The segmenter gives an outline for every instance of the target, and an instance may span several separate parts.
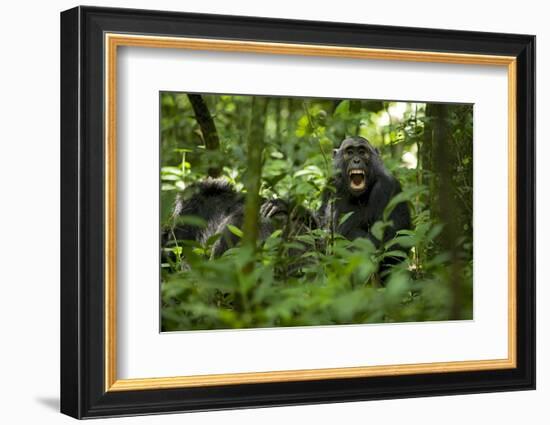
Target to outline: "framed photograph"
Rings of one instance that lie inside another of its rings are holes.
[[[61,249],[61,412],[79,418],[535,389],[535,36],[87,7],[78,7],[61,13]]]

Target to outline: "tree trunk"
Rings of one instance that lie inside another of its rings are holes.
[[[259,224],[259,219],[260,197],[259,192],[261,183],[262,165],[262,156],[265,132],[265,118],[267,107],[267,99],[263,97],[253,97],[252,106],[252,111],[247,144],[248,152],[247,163],[248,167],[245,181],[247,192],[245,206],[245,214],[243,228],[243,245],[255,248],[258,236]]]
[[[277,97],[275,103],[275,124],[276,126],[275,139],[277,143],[281,143],[280,142],[282,138],[282,99],[281,97]]]
[[[424,131],[423,138],[422,149],[420,153],[420,161],[422,165],[422,170],[427,171],[436,172],[432,158],[433,147],[436,142],[434,139],[433,119],[434,121],[434,104],[426,104],[425,111]],[[426,183],[429,188],[429,195],[428,203],[432,216],[433,216],[436,205],[437,182],[434,174],[432,176]]]
[[[445,227],[441,235],[442,248],[450,254],[451,268],[449,276],[453,297],[449,319],[454,320],[460,319],[461,293],[461,267],[456,245],[460,234],[458,215],[459,208],[454,191],[454,186],[452,177],[453,161],[450,150],[450,134],[447,122],[448,114],[448,106],[443,104],[433,104],[433,111],[433,160],[434,170],[439,178],[437,207],[439,215]]]
[[[187,94],[188,98],[192,106],[196,119],[201,131],[203,140],[208,151],[219,151],[220,145],[219,139],[216,127],[207,105],[202,96],[197,94]],[[214,166],[208,168],[208,175],[211,177],[219,177],[221,174],[221,166]]]

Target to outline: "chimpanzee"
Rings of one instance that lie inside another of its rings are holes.
[[[239,238],[229,230],[228,226],[233,225],[241,230],[244,220],[244,208],[245,196],[237,192],[231,184],[223,179],[216,179],[208,178],[191,186],[177,196],[172,215],[172,225],[163,231],[163,246],[173,246],[176,241],[190,240],[205,244],[208,239],[220,233],[221,237],[212,245],[212,254],[215,258],[221,255],[228,249],[237,244]],[[287,205],[284,201],[274,200],[269,201],[263,200],[260,210],[259,231],[259,239],[264,240],[276,229],[287,216]],[[205,226],[199,226],[179,219],[188,216],[198,217],[205,221]]]
[[[397,204],[389,216],[393,224],[385,229],[383,241],[379,241],[371,232],[373,224],[382,219],[384,210],[392,198],[402,190],[400,184],[384,166],[378,150],[362,137],[355,136],[344,139],[338,148],[333,150],[333,162],[335,174],[332,184],[335,191],[326,190],[323,196],[323,201],[318,216],[321,226],[327,229],[331,228],[336,232],[351,240],[362,237],[370,239],[377,246],[381,243],[393,238],[398,230],[411,229],[411,219],[408,207],[405,202]],[[350,212],[354,212],[347,219],[340,223],[342,217]]]

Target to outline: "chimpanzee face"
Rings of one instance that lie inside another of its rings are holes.
[[[355,196],[359,196],[365,192],[373,182],[372,179],[371,160],[373,156],[377,154],[376,150],[371,146],[367,140],[361,137],[352,137],[344,139],[339,148],[334,150],[334,155],[335,165],[342,176],[350,193]]]

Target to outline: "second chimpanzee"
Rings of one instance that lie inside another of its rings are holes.
[[[382,219],[384,210],[392,198],[401,191],[400,183],[384,166],[378,150],[371,145],[364,137],[350,137],[343,140],[339,148],[334,149],[333,158],[335,173],[333,184],[335,191],[325,191],[323,202],[318,214],[321,225],[325,228],[332,229],[343,236],[351,240],[362,237],[370,239],[376,246],[394,237],[398,230],[411,228],[411,219],[408,205],[404,202],[397,204],[389,216],[392,225],[385,229],[383,241],[378,240],[371,232],[373,224]],[[341,223],[341,218],[348,213],[354,213]]]
[[[208,178],[191,186],[179,194],[176,200],[172,214],[171,224],[163,230],[163,247],[177,246],[178,241],[195,241],[204,245],[211,238],[219,235],[212,247],[212,255],[217,258],[230,248],[236,245],[240,238],[230,230],[231,225],[241,230],[244,220],[244,211],[245,197],[242,193],[238,193],[232,185],[225,180]],[[292,219],[292,232],[299,232],[301,226],[306,225],[313,228],[313,224],[301,219],[289,211],[285,202],[277,199],[273,200],[262,200],[259,221],[259,240],[265,240],[275,229],[285,227],[286,220]],[[203,221],[202,225],[195,224],[185,219],[190,217],[199,218]]]

